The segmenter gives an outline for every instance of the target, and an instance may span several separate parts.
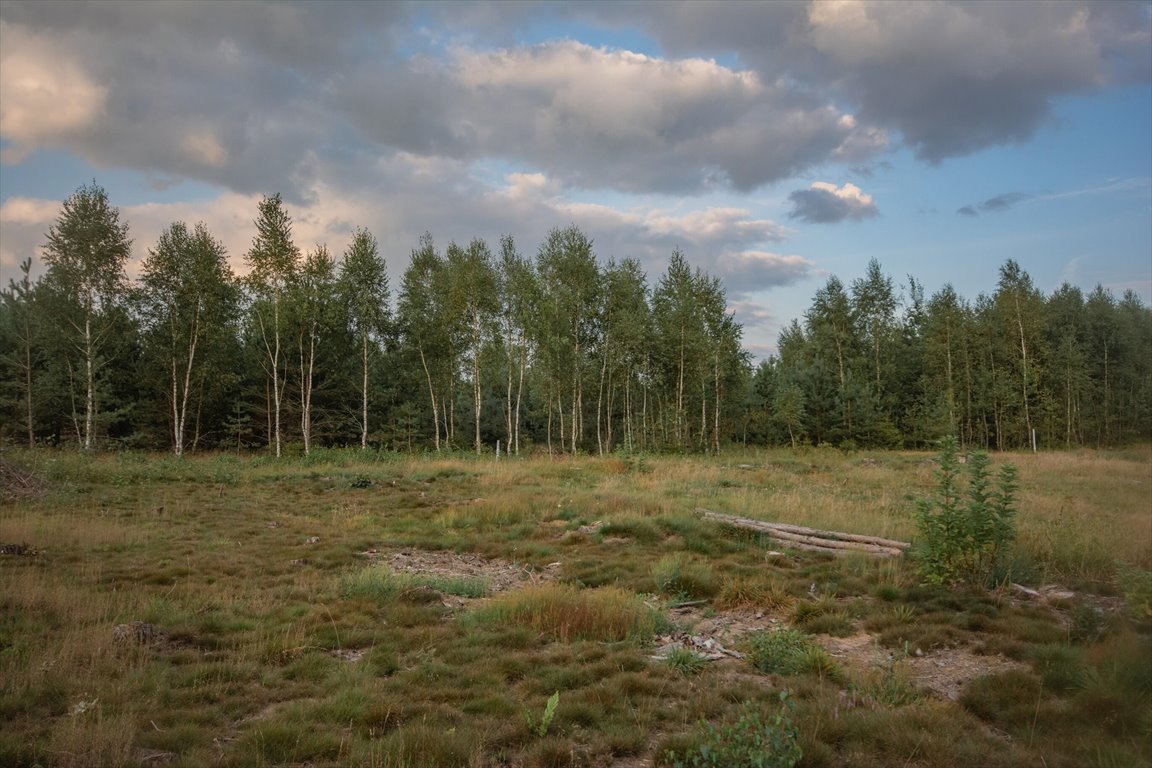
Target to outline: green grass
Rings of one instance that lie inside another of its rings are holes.
[[[373,565],[340,578],[340,595],[345,598],[364,598],[379,603],[385,603],[395,600],[425,601],[436,598],[428,593],[438,593],[470,598],[484,597],[489,590],[488,582],[480,578],[404,572],[398,572],[384,565]]]
[[[27,543],[36,554],[0,557],[0,765],[131,766],[157,750],[173,768],[207,765],[414,766],[579,765],[655,761],[698,744],[697,722],[738,723],[745,700],[770,713],[782,685],[792,690],[804,766],[1147,765],[1152,759],[1152,629],[1147,618],[1152,448],[1138,447],[1123,453],[1013,454],[1022,478],[1015,562],[1028,564],[1033,584],[1058,582],[1082,593],[1050,607],[995,594],[924,587],[907,561],[768,554],[771,542],[698,519],[695,507],[796,524],[902,538],[913,537],[913,499],[934,487],[927,454],[877,453],[875,465],[835,450],[731,452],[718,457],[432,458],[327,450],[288,460],[225,454],[176,458],[138,453],[5,452],[44,478],[43,496],[0,506],[0,543]],[[911,657],[880,666],[832,657],[819,644],[865,631],[892,657],[950,649],[1010,657],[1019,667],[968,682],[958,702],[945,701],[916,685]],[[704,664],[690,651],[655,661],[651,638],[706,620],[722,625],[733,618],[780,629],[724,643],[750,656]],[[434,549],[442,556],[516,564],[516,584],[474,570],[428,573],[366,563],[360,552]],[[146,621],[168,633],[164,641],[142,646],[113,640],[113,626]],[[533,733],[523,719],[559,691],[559,706],[544,738]]]

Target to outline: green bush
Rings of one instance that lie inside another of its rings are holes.
[[[917,525],[922,538],[918,552],[920,568],[925,581],[934,584],[964,584],[988,586],[1015,538],[1015,511],[1016,469],[1011,465],[1001,465],[997,490],[991,490],[990,461],[986,453],[979,451],[971,453],[967,461],[968,477],[966,498],[962,497],[959,485],[960,463],[956,437],[945,437],[940,442],[938,484],[935,497],[917,501]]]
[[[704,721],[700,721],[698,740],[694,746],[680,753],[669,751],[665,756],[666,763],[676,768],[793,768],[803,756],[798,741],[798,730],[790,719],[792,706],[787,693],[783,691],[780,695],[780,707],[774,715],[767,716],[762,709],[750,703],[745,705],[740,717],[734,725],[718,728]]]

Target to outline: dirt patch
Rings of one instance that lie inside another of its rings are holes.
[[[882,669],[894,665],[906,673],[911,684],[949,701],[957,700],[968,683],[976,678],[1027,667],[1022,663],[999,656],[978,655],[964,648],[948,648],[900,659],[894,650],[880,646],[875,635],[862,632],[846,637],[817,635],[812,638],[846,668],[859,670]],[[721,659],[721,655],[740,647],[742,637],[750,632],[785,628],[789,625],[783,616],[764,612],[711,612],[707,615],[694,608],[673,609],[673,618],[688,630],[670,637],[660,638],[662,651],[669,643],[696,651],[707,658]],[[710,655],[701,651],[713,650],[712,643],[722,646],[722,650]]]
[[[538,570],[496,558],[489,559],[473,553],[405,549],[396,551],[374,550],[358,553],[363,557],[378,562],[385,563],[397,571],[426,574],[448,577],[462,577],[480,579],[487,582],[489,594],[502,592],[527,584],[541,583],[555,579],[561,564],[557,562]]]
[[[996,674],[1013,669],[1025,669],[1025,664],[999,656],[987,656],[977,655],[963,648],[941,650],[922,657],[911,657],[901,662],[909,672],[914,683],[949,701],[958,700],[966,685],[976,678]]]

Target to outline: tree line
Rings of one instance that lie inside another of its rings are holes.
[[[793,320],[779,336],[779,356],[762,364],[755,374],[755,400],[784,433],[777,440],[887,447],[927,445],[942,435],[955,435],[967,446],[1007,450],[1039,445],[1046,448],[1113,445],[1152,438],[1152,312],[1131,289],[1119,299],[1099,285],[1088,294],[1066,282],[1046,297],[1013,259],[1001,266],[995,291],[968,302],[948,284],[928,298],[912,276],[900,295],[877,261],[871,260],[863,277],[846,286],[834,276],[819,290],[802,320]]]
[[[533,258],[522,253],[510,235],[494,251],[481,238],[439,249],[429,233],[419,239],[393,302],[385,263],[373,234],[358,228],[339,258],[322,245],[304,254],[293,240],[292,221],[279,194],[260,201],[243,278],[232,274],[224,247],[203,224],[172,223],[149,250],[134,282],[124,272],[132,248],[127,226],[103,189],[92,183],[66,199],[41,251],[46,271],[34,281],[29,258],[4,292],[0,318],[0,405],[2,441],[170,449],[179,456],[189,450],[265,447],[279,457],[286,449],[307,454],[317,445],[403,449],[520,451],[717,450],[729,440],[743,400],[750,362],[741,345],[742,328],[727,311],[723,286],[674,251],[667,271],[653,287],[636,260],[599,262],[588,237],[575,226],[551,231]]]
[[[1108,445],[1152,437],[1152,312],[1130,291],[1119,300],[1099,286],[1087,296],[1068,284],[1045,297],[1014,261],[1002,266],[996,291],[968,303],[948,285],[928,299],[914,278],[900,292],[875,260],[848,288],[833,276],[817,293],[809,310],[781,333],[778,354],[753,367],[719,279],[691,266],[678,250],[653,286],[635,259],[599,261],[589,238],[576,226],[551,230],[534,255],[525,255],[509,235],[493,250],[482,238],[440,249],[429,233],[420,238],[394,296],[377,240],[361,227],[338,256],[321,244],[305,254],[293,240],[291,218],[278,194],[260,201],[242,278],[231,272],[224,247],[203,224],[172,223],[149,249],[134,282],[125,273],[131,249],[128,225],[95,182],[66,199],[41,251],[45,272],[33,280],[30,257],[0,296],[0,442],[165,449],[175,452],[228,449],[310,453],[317,446],[357,446],[388,450],[502,450],[507,452],[718,451],[731,443],[899,447],[925,445],[944,434],[956,434],[967,444],[1008,450],[1030,444],[1034,430],[1042,446]]]

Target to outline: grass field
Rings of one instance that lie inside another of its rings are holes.
[[[932,493],[934,468],[928,453],[737,452],[715,458],[638,456],[560,458],[418,457],[326,451],[293,461],[223,454],[178,460],[160,455],[7,452],[3,457],[42,478],[42,493],[0,504],[0,544],[26,544],[24,554],[0,554],[0,766],[674,766],[706,740],[737,740],[754,715],[782,713],[798,732],[802,766],[1146,766],[1152,764],[1152,446],[1120,451],[1003,456],[1020,468],[1019,537],[1002,588],[988,592],[924,587],[909,560],[831,559],[699,519],[695,508],[850,532],[914,540],[913,499]],[[1018,599],[1006,582],[1059,586],[1031,599]],[[705,660],[716,644],[731,653]]]

